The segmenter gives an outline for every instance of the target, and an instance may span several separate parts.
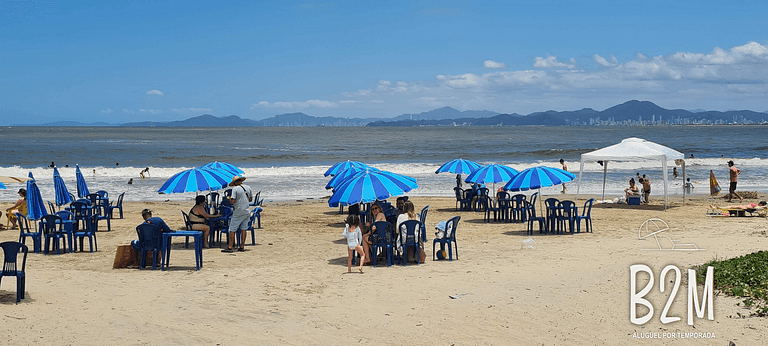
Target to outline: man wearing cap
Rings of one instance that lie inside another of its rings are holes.
[[[167,224],[161,218],[157,217],[152,217],[152,211],[148,209],[145,209],[141,211],[142,217],[145,221],[144,222],[152,224],[156,226],[162,230],[162,232],[173,232]],[[140,249],[139,240],[135,240],[130,243],[137,251]]]
[[[744,199],[736,192],[737,180],[738,176],[741,172],[741,170],[736,168],[733,161],[732,160],[728,161],[730,179],[730,185],[728,197],[728,201],[730,202],[735,194],[740,200]]]
[[[228,247],[221,251],[229,253],[234,252],[234,243],[237,230],[241,230],[241,235],[239,251],[245,251],[244,246],[246,238],[246,231],[249,219],[249,205],[252,198],[252,193],[251,188],[241,183],[247,178],[240,176],[235,176],[229,184],[232,189],[231,200],[233,207],[233,213],[229,224],[228,237]]]

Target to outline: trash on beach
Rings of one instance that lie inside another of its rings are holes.
[[[468,293],[463,293],[465,294],[450,295],[448,296],[452,299],[457,299],[462,298],[460,297],[470,294]]]
[[[521,249],[535,249],[535,245],[537,243],[530,237],[522,241],[521,242]]]

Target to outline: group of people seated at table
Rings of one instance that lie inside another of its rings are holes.
[[[407,201],[403,196],[396,199],[396,208],[392,210],[388,219],[381,204],[377,202],[373,204],[370,209],[370,219],[361,226],[362,236],[362,243],[363,249],[366,255],[363,263],[371,263],[371,251],[372,241],[370,237],[372,233],[376,231],[375,222],[392,220],[396,220],[393,225],[396,234],[396,250],[402,254],[402,240],[406,236],[405,233],[400,231],[400,225],[404,222],[410,220],[420,220],[420,215],[415,212],[415,206],[411,201]],[[421,240],[420,229],[416,229],[416,238]]]

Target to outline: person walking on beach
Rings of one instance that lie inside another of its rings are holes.
[[[559,161],[559,162],[562,166],[562,170],[567,171],[567,165],[565,164],[563,159],[561,158]],[[567,188],[565,184],[566,183],[562,183],[562,189],[561,193],[564,194],[566,193],[567,189]]]
[[[366,254],[361,245],[363,240],[361,231],[359,227],[360,225],[360,220],[359,216],[354,214],[347,217],[345,229],[342,235],[347,239],[348,253],[348,273],[351,273],[352,261],[356,251],[360,256],[360,263],[358,271],[362,274],[363,272],[363,264],[366,259]]]
[[[249,220],[250,213],[248,209],[250,203],[253,197],[251,188],[241,183],[247,179],[241,176],[235,176],[229,184],[232,189],[231,201],[233,206],[233,213],[229,224],[228,241],[228,247],[221,252],[230,253],[234,252],[234,246],[237,229],[241,230],[241,235],[239,251],[246,251],[244,247],[247,233],[246,232]]]
[[[734,162],[731,160],[728,162],[730,178],[730,184],[728,198],[728,202],[732,202],[731,201],[734,195],[742,201],[743,197],[739,195],[736,191],[738,176],[742,171],[734,166]]]

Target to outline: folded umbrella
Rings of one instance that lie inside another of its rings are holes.
[[[71,203],[72,199],[64,182],[59,173],[58,169],[54,167],[53,178],[55,193],[55,199],[56,205],[60,206],[62,205]]]
[[[39,220],[43,216],[48,214],[38,187],[31,172],[30,171],[29,176],[32,179],[27,181],[27,219],[32,220]]]
[[[76,165],[76,173],[77,189],[77,193],[79,198],[86,198],[90,193],[82,173],[79,167],[79,165]]]

